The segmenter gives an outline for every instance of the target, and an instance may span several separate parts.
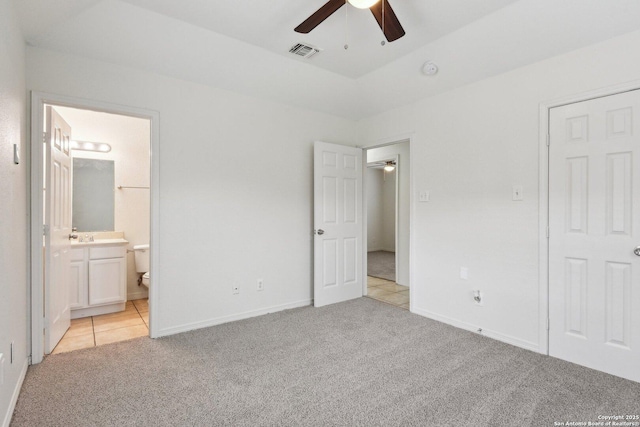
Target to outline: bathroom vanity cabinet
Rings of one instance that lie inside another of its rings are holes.
[[[92,242],[81,242],[72,245],[71,254],[71,260],[70,285],[69,289],[71,314],[72,319],[121,311],[125,310],[126,296],[126,247],[127,241],[123,239],[106,239]]]

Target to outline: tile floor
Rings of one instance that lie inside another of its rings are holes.
[[[405,286],[396,284],[395,282],[370,276],[367,276],[367,282],[368,292],[367,296],[374,299],[408,310],[409,310],[409,288]]]
[[[141,299],[127,302],[125,311],[114,313],[71,320],[71,326],[51,354],[56,354],[130,339],[143,336],[148,336],[149,332],[148,327],[149,322],[148,299]]]

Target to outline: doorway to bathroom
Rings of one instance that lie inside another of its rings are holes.
[[[366,150],[365,192],[366,196],[366,241],[367,296],[374,299],[408,310],[410,306],[409,267],[409,171],[409,141],[403,141]]]
[[[150,154],[154,151],[154,130],[157,126],[157,114],[138,110],[34,93],[32,107],[32,301],[32,363],[38,363],[45,354],[60,353],[145,336],[153,335],[153,314],[149,314],[153,292],[148,280],[157,236],[157,223],[154,219],[157,190],[153,185],[157,170]],[[37,138],[44,131],[44,144],[36,144]]]

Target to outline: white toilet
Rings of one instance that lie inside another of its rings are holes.
[[[133,247],[134,253],[136,270],[139,275],[142,275],[138,282],[149,288],[150,283],[149,266],[150,265],[149,258],[150,260],[149,254],[150,252],[148,243],[143,245],[136,245]]]

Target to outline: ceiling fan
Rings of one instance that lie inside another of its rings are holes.
[[[404,36],[405,32],[393,10],[387,0],[330,0],[303,22],[299,26],[295,28],[295,31],[301,33],[308,33],[316,27],[348,2],[355,7],[362,9],[368,8],[370,9],[388,41],[392,42]]]
[[[378,162],[373,162],[367,163],[367,168],[380,169],[384,169],[385,172],[391,172],[395,170],[396,166],[396,162],[394,161],[376,161]]]

